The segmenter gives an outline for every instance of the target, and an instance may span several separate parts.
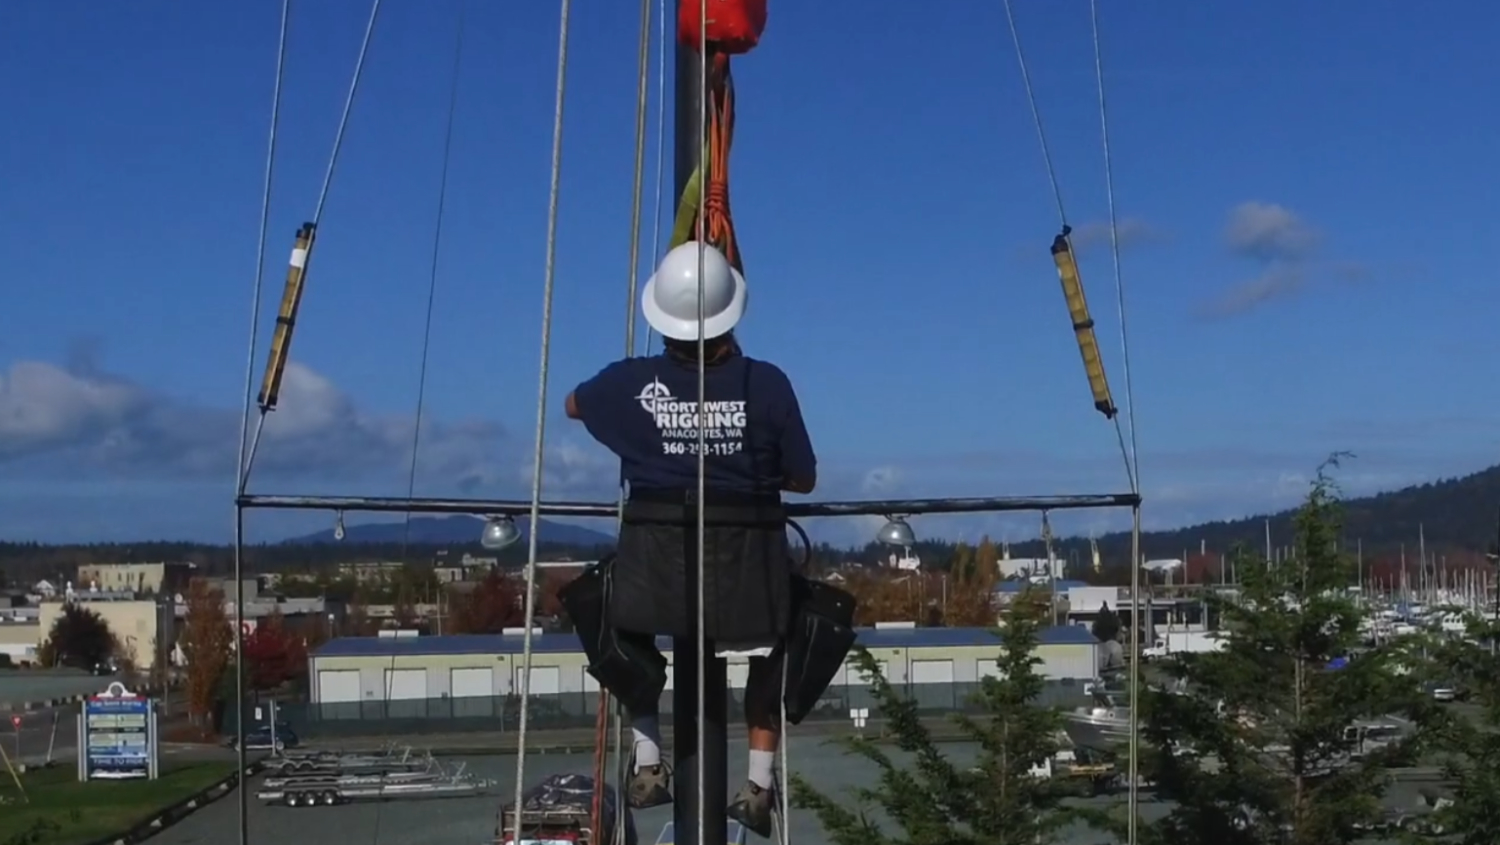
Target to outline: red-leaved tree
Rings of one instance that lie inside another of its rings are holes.
[[[492,571],[468,593],[455,595],[452,604],[452,629],[454,633],[471,634],[488,634],[501,633],[504,628],[522,626],[524,617],[522,602],[524,591],[521,585],[497,571]]]
[[[244,647],[248,678],[252,688],[258,690],[270,690],[305,674],[307,658],[305,638],[299,633],[289,630],[281,614],[275,613],[260,620],[255,629],[245,641]]]

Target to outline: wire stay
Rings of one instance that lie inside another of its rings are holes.
[[[542,498],[553,304],[555,286],[558,218],[560,194],[571,0],[561,0],[560,16],[546,244],[546,256],[543,286],[536,425],[533,457],[527,564],[525,580],[523,646],[523,668],[520,686],[520,696],[513,841],[520,843],[524,810],[524,783],[534,632],[533,622],[536,602],[536,577],[539,546],[539,527]]]

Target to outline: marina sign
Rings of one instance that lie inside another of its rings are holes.
[[[151,699],[129,691],[123,684],[115,682],[102,692],[85,698],[78,726],[78,774],[80,781],[135,779],[155,779],[159,772],[157,716]]]

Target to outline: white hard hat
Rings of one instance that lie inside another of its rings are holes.
[[[647,323],[665,338],[682,341],[698,339],[700,242],[690,241],[669,251],[645,286],[642,299],[642,308]],[[747,286],[742,274],[732,267],[722,252],[710,245],[701,245],[703,277],[703,337],[711,339],[727,334],[735,327],[744,314],[747,298]]]

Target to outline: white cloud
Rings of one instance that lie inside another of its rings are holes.
[[[23,361],[0,373],[0,458],[10,477],[127,477],[140,480],[233,479],[240,415],[234,410],[186,402],[89,366]],[[301,363],[287,363],[279,405],[267,418],[251,478],[271,477],[339,481],[404,479],[411,468],[415,416],[369,413],[324,376]],[[417,467],[424,488],[437,487],[474,494],[486,489],[512,494],[530,483],[532,443],[511,438],[503,424],[489,420],[435,420],[423,419]],[[595,488],[615,476],[614,462],[601,452],[566,442],[550,444],[543,462],[548,492],[560,494]]]
[[[1286,207],[1277,204],[1251,201],[1232,208],[1222,234],[1231,255],[1256,263],[1258,270],[1252,277],[1223,289],[1196,309],[1197,316],[1208,319],[1220,319],[1244,313],[1271,302],[1298,295],[1315,283],[1363,281],[1371,275],[1370,268],[1362,262],[1342,260],[1331,261],[1320,258],[1319,253],[1324,239],[1322,233]]]
[[[1320,233],[1295,214],[1281,205],[1252,201],[1243,203],[1231,210],[1223,235],[1231,251],[1238,255],[1263,261],[1287,261],[1308,258],[1322,242]]]

